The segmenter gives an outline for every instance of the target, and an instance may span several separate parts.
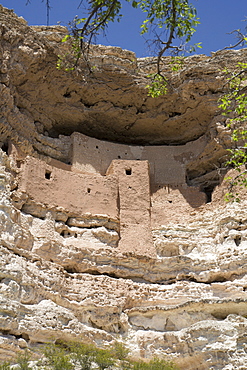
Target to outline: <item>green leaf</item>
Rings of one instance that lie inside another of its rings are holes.
[[[68,35],[67,35],[60,41],[65,42],[72,36]]]

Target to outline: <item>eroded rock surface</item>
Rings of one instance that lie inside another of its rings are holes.
[[[209,368],[223,369],[234,368],[244,369],[246,359],[245,336],[247,322],[246,318],[247,313],[246,247],[247,214],[243,205],[233,204],[214,207],[213,203],[206,205],[192,215],[190,222],[168,223],[163,227],[153,231],[153,235],[157,256],[152,258],[135,256],[135,251],[131,254],[120,254],[115,247],[118,239],[117,231],[108,229],[102,217],[84,220],[81,224],[71,220],[72,227],[56,221],[51,213],[47,212],[44,218],[36,217],[14,208],[10,200],[11,186],[10,159],[1,151],[1,267],[0,271],[1,313],[0,327],[1,335],[0,355],[2,359],[10,358],[25,345],[33,349],[40,343],[61,338],[66,340],[77,339],[99,344],[111,343],[117,338],[122,338],[135,356],[165,355],[176,360],[188,369]]]
[[[242,203],[224,203],[224,187],[221,166],[231,141],[224,120],[219,114],[217,103],[224,84],[221,68],[243,60],[247,50],[215,53],[212,57],[200,56],[189,57],[180,71],[171,73],[167,57],[167,71],[170,81],[169,94],[157,99],[147,98],[146,75],[153,67],[153,59],[136,60],[134,53],[110,47],[94,47],[92,56],[96,71],[90,76],[82,64],[80,73],[67,73],[56,69],[56,59],[62,47],[59,42],[67,31],[61,27],[28,27],[24,20],[0,6],[1,33],[0,116],[0,255],[0,359],[11,359],[20,350],[31,348],[35,354],[41,343],[58,340],[80,340],[103,345],[122,339],[135,357],[168,356],[186,370],[207,369],[246,369],[247,289],[246,265],[247,227],[246,194],[242,193]],[[71,153],[73,136],[78,138],[78,144],[87,141],[91,151],[85,164],[83,152]],[[142,173],[133,184],[122,181],[123,176],[130,179],[136,167]],[[95,151],[99,152],[99,142],[109,153],[108,157],[101,151],[95,163]],[[127,239],[133,230],[138,230],[139,240]],[[163,152],[164,166],[159,163],[155,150]],[[127,146],[106,145],[102,139],[121,143]],[[146,149],[146,144],[159,144],[163,149]],[[70,135],[76,131],[96,138],[91,140],[77,134]],[[149,167],[151,187],[147,184]],[[85,194],[78,191],[81,185]]]

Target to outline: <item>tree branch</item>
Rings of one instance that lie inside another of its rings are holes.
[[[171,27],[169,36],[167,42],[164,42],[165,46],[162,48],[158,54],[157,61],[157,72],[160,76],[161,74],[160,65],[161,59],[166,50],[170,48],[172,44],[172,41],[174,37],[176,21],[176,0],[172,0],[172,7],[171,11],[172,15],[172,27]]]
[[[244,42],[245,36],[240,30],[234,30],[228,33],[229,34],[237,33],[238,34],[237,38],[238,36],[239,40],[236,44],[224,47],[222,50],[226,50],[231,49],[236,47],[242,43]]]

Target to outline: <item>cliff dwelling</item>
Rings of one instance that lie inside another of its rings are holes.
[[[152,229],[162,226],[166,218],[174,217],[174,208],[177,218],[181,209],[192,210],[206,203],[206,195],[197,187],[189,187],[186,182],[186,165],[199,156],[206,144],[205,140],[201,139],[179,146],[143,146],[118,144],[92,138],[79,133],[74,133],[66,139],[70,141],[70,156],[67,160],[67,164],[54,160],[47,162],[31,157],[26,157],[20,167],[19,178],[19,191],[25,193],[27,197],[21,210],[35,215],[35,204],[43,205],[45,209],[56,211],[61,208],[74,217],[82,217],[86,215],[102,215],[102,210],[105,218],[119,221],[119,238],[118,248],[122,253],[134,251],[140,255],[152,256],[156,255],[152,237]],[[11,153],[15,156],[15,147]],[[55,218],[59,221],[59,215]]]

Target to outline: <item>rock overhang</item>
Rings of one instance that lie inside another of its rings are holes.
[[[99,139],[138,145],[178,145],[195,140],[207,133],[214,118],[219,113],[218,100],[224,86],[221,70],[233,61],[246,57],[246,50],[238,51],[219,52],[210,57],[203,55],[195,55],[185,58],[181,69],[175,72],[171,68],[171,57],[164,57],[163,62],[163,69],[168,82],[168,93],[158,98],[150,98],[145,87],[149,81],[147,76],[155,70],[155,58],[136,58],[134,53],[116,47],[92,46],[90,61],[94,70],[91,74],[81,61],[78,71],[66,72],[55,67],[58,56],[69,49],[61,41],[66,32],[66,28],[57,26],[51,27],[28,27],[23,20],[9,12],[12,24],[11,29],[4,21],[7,15],[6,10],[1,13],[5,54],[12,48],[11,57],[5,60],[8,78],[14,88],[12,92],[18,108],[25,117],[32,117],[41,132],[57,138],[59,134],[69,135],[76,131]],[[15,36],[16,40],[12,47],[11,40]]]

